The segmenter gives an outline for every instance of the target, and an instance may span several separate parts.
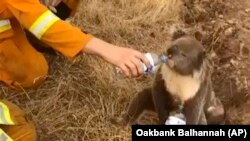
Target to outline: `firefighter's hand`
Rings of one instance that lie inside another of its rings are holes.
[[[133,49],[120,47],[113,47],[115,48],[110,48],[110,53],[105,56],[104,55],[104,59],[117,66],[118,67],[118,71],[122,71],[125,75],[129,77],[132,76],[138,76],[142,74],[143,72],[142,64],[140,63],[148,64],[145,66],[150,67],[149,62],[143,53]]]
[[[61,2],[63,1],[61,0],[41,0],[39,1],[51,10],[56,13],[57,11],[55,7]]]
[[[125,75],[129,77],[132,76],[138,76],[142,74],[143,72],[141,63],[143,63],[148,67],[150,67],[150,63],[149,61],[144,54],[136,50],[128,48],[120,47],[113,45],[96,38],[95,38],[91,40],[84,49],[83,51],[87,53],[96,54],[100,56],[105,60],[119,68]]]

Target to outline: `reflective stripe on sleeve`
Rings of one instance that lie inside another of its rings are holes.
[[[11,25],[9,20],[7,19],[3,20],[0,20],[0,33],[8,30],[11,29]]]
[[[14,123],[11,118],[10,115],[9,109],[8,108],[4,103],[0,102],[0,124],[9,125],[14,125]]]
[[[0,141],[13,141],[13,139],[11,139],[1,128],[0,130]]]
[[[35,35],[38,39],[41,39],[44,34],[55,22],[59,20],[59,18],[49,10],[46,11],[39,17],[37,19],[32,25],[29,29],[29,31]]]

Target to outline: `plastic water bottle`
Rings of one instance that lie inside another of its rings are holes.
[[[166,120],[165,125],[186,125],[186,119],[184,114],[183,113],[183,109],[182,111],[183,107],[180,107],[178,111],[176,112],[170,113],[170,115],[168,119]]]
[[[143,63],[142,62],[142,66],[144,73],[151,73],[155,71],[155,67],[161,63],[165,63],[167,61],[167,57],[163,55],[158,55],[154,53],[146,53],[145,55],[149,61],[150,63],[150,68],[147,68],[145,64]]]

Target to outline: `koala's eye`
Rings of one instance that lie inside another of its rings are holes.
[[[187,57],[187,55],[185,53],[181,52],[181,55],[185,57]]]

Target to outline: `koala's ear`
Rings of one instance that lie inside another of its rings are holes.
[[[179,30],[174,31],[172,36],[172,40],[175,40],[182,37],[187,35],[187,33],[182,30],[179,29]]]
[[[195,39],[199,41],[202,41],[204,39],[204,35],[199,31],[196,31],[194,34]]]

